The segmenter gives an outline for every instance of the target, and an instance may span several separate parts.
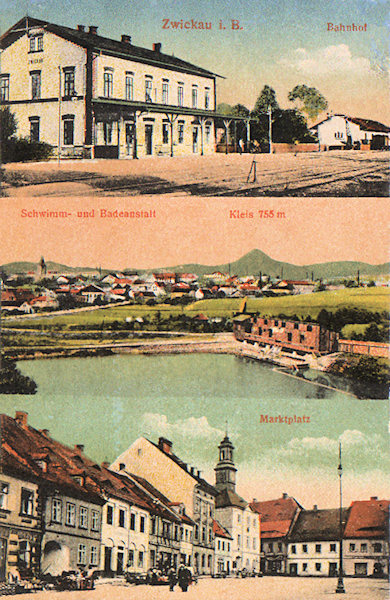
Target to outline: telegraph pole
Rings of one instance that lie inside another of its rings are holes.
[[[2,366],[2,318],[2,299],[3,281],[1,275],[0,277],[0,372],[1,374]]]
[[[270,104],[269,106],[268,114],[269,118],[269,152],[271,155],[272,151],[272,108]]]

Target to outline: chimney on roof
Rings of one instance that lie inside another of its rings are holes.
[[[252,503],[256,503],[257,502],[257,498],[253,498],[252,501]]]
[[[194,475],[195,468],[192,466],[190,468],[190,474],[193,475]]]
[[[80,453],[84,451],[84,444],[76,444],[75,446],[75,450],[78,450]]]
[[[23,428],[26,429],[28,425],[28,413],[23,411],[16,411],[15,415],[15,419],[18,424]]]
[[[153,43],[153,51],[157,53],[160,53],[161,51],[162,43]]]
[[[89,28],[88,33],[96,35],[98,30],[98,26],[96,26],[90,25]]]
[[[377,496],[373,496],[369,499],[372,501],[377,501],[378,499],[378,497]]]
[[[201,478],[199,477],[201,477],[201,472],[199,469],[197,472],[197,477]]]
[[[171,454],[172,444],[172,442],[166,438],[160,437],[158,442],[158,446],[160,450],[167,454]]]
[[[125,468],[125,464],[123,463],[119,463],[119,470],[124,470]]]
[[[77,30],[80,32],[84,32],[85,30],[85,26],[81,24],[77,25]]]
[[[282,495],[282,499],[287,499],[288,498],[288,494],[287,493],[283,493]]]
[[[318,511],[318,505],[316,504],[314,505],[313,506],[313,511]]]
[[[106,461],[104,461],[101,463],[102,467],[103,467],[107,469],[109,468],[109,465],[110,463]]]
[[[41,429],[40,431],[44,436],[48,437],[50,432],[48,429]]]
[[[131,44],[131,36],[124,34],[122,34],[121,37],[121,42],[125,44]]]

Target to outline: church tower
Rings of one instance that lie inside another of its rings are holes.
[[[219,460],[215,468],[216,478],[216,482],[215,486],[219,492],[225,489],[235,492],[236,478],[236,468],[233,461],[233,455],[234,447],[227,434],[227,432],[224,438],[219,445]]]

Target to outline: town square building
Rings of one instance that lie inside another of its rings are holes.
[[[130,447],[117,458],[111,466],[113,470],[128,471],[143,478],[158,489],[174,503],[179,502],[185,507],[186,513],[193,522],[193,551],[190,564],[198,574],[212,574],[214,570],[214,542],[213,523],[215,516],[215,498],[218,494],[216,488],[208,483],[201,475],[200,471],[190,466],[172,452],[172,442],[161,436],[157,444],[141,436]]]
[[[227,434],[218,446],[219,452],[219,459],[215,468],[216,478],[215,486],[219,493],[215,500],[216,514],[219,524],[232,536],[231,549],[231,570],[236,573],[258,573],[260,569],[260,521],[259,516],[245,500],[236,493],[236,469],[233,455],[234,447]]]
[[[118,41],[98,35],[98,27],[78,25],[75,29],[26,16],[3,34],[0,40],[1,50],[0,103],[9,107],[16,118],[19,136],[49,143],[62,157],[109,158],[134,158],[152,155],[210,154],[215,151],[216,74],[162,51],[161,43],[155,43],[151,50],[134,45],[130,35],[124,33]]]

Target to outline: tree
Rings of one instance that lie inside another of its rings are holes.
[[[0,140],[2,145],[10,139],[15,136],[17,129],[17,122],[15,116],[7,105],[0,110]]]
[[[269,109],[273,111],[280,108],[279,107],[274,89],[267,85],[265,85],[256,101],[254,108],[252,112],[253,116],[257,117],[261,114],[268,113]]]
[[[310,119],[314,119],[323,111],[328,107],[328,103],[324,96],[314,87],[309,87],[303,84],[297,85],[289,92],[288,99],[293,102],[297,101],[299,105],[299,110],[307,114]]]
[[[233,113],[233,107],[230,105],[226,103],[221,103],[217,105],[217,113],[227,116],[232,115]]]
[[[308,129],[306,120],[300,112],[294,109],[283,110],[277,109],[273,114],[272,137],[274,142],[278,143],[313,142],[315,138]]]
[[[37,390],[37,384],[30,378],[21,374],[21,372],[16,367],[16,363],[9,359],[2,357],[2,367],[0,371],[0,394],[35,394]]]
[[[250,110],[242,104],[238,103],[232,107],[232,111],[230,114],[234,116],[247,117],[249,117],[250,113]]]
[[[15,139],[15,135],[17,130],[17,123],[16,119],[14,115],[10,110],[8,106],[1,108],[0,113],[0,162],[4,162],[7,160],[10,150],[10,146]]]

